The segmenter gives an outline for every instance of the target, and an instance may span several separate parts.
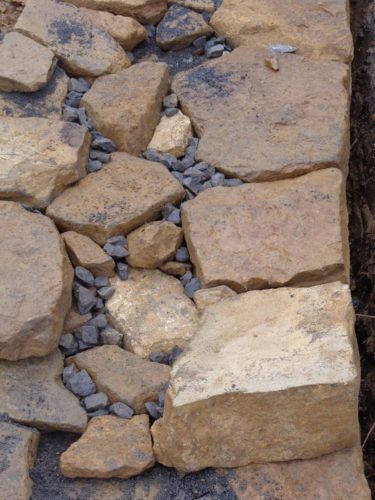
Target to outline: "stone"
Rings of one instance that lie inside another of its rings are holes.
[[[108,325],[105,329],[100,332],[100,339],[102,344],[107,345],[115,345],[122,346],[123,344],[123,334],[122,334],[116,330],[109,326]]]
[[[128,249],[119,245],[112,244],[107,242],[104,246],[103,248],[106,253],[112,257],[117,259],[122,258],[128,256]]]
[[[28,0],[15,25],[15,30],[50,48],[62,62],[63,68],[70,74],[77,76],[89,76],[96,77],[106,73],[116,72],[130,66],[130,62],[121,46],[106,32],[99,29],[78,9],[72,5],[54,0]]]
[[[207,307],[215,303],[228,298],[235,296],[237,294],[232,289],[225,285],[221,285],[216,287],[204,289],[199,289],[193,294],[193,298],[198,310],[202,313]]]
[[[0,201],[0,232],[3,236],[0,240],[0,314],[1,320],[0,343],[0,359],[15,360],[32,356],[43,356],[54,350],[58,346],[59,338],[62,333],[64,320],[71,305],[71,292],[73,273],[61,239],[52,221],[42,215],[29,212],[16,203]]]
[[[5,35],[0,45],[0,91],[11,92],[15,91],[22,92],[33,92],[39,90],[45,86],[54,70],[56,63],[56,59],[52,51],[18,32],[10,32]]]
[[[101,313],[98,313],[89,323],[89,324],[98,328],[105,328],[107,325],[107,320],[105,314]]]
[[[74,306],[72,306],[65,317],[63,331],[66,333],[70,333],[76,330],[92,319],[92,314],[88,313],[84,315],[80,315]]]
[[[70,355],[75,354],[75,353],[78,349],[78,344],[76,340],[72,334],[71,333],[67,333],[62,335],[59,340],[59,346],[61,350],[61,352],[65,355]]]
[[[162,100],[169,87],[168,67],[165,63],[142,62],[114,75],[107,75],[97,79],[89,91],[83,97],[82,104],[85,108],[90,119],[97,130],[114,142],[120,151],[125,151],[136,156],[145,150],[152,137],[160,118]]]
[[[66,386],[72,393],[79,397],[86,397],[91,395],[96,392],[96,387],[86,370],[80,370],[67,380]]]
[[[100,288],[97,292],[98,296],[104,300],[108,300],[114,295],[115,291],[115,289],[114,288],[109,286],[110,287],[104,287]]]
[[[264,63],[264,54],[249,47],[239,47],[228,55],[178,74],[172,82],[172,88],[179,98],[182,111],[191,119],[193,127],[200,139],[195,157],[197,161],[204,161],[230,177],[237,177],[247,182],[278,179],[284,177],[292,177],[325,167],[335,166],[347,171],[349,139],[348,132],[348,89],[350,84],[348,66],[342,63],[327,61],[315,61],[293,54],[278,54],[280,69],[276,72],[266,67]]]
[[[70,365],[65,367],[64,368],[62,374],[62,379],[64,384],[67,384],[68,380],[78,373],[78,369],[74,366],[76,365]]]
[[[103,136],[97,132],[96,132],[94,136],[93,137],[92,147],[103,151],[107,153],[111,153],[116,151],[116,147],[111,140]]]
[[[44,208],[69,185],[75,183],[86,175],[86,164],[88,156],[90,141],[90,136],[84,128],[76,124],[41,118],[23,118],[13,117],[11,118],[0,118],[0,198],[14,200],[38,208]]]
[[[96,302],[95,291],[87,289],[83,286],[79,286],[75,295],[76,295],[78,310],[79,314],[84,315],[88,314],[95,306]]]
[[[98,329],[95,325],[89,324],[83,325],[80,329],[75,332],[75,337],[79,340],[80,340],[86,344],[90,345],[94,345],[98,344],[99,337],[99,333]]]
[[[194,277],[184,286],[185,293],[189,298],[193,298],[195,292],[197,291],[201,288],[201,284],[199,278],[195,277]]]
[[[134,414],[134,412],[132,408],[125,404],[120,402],[111,405],[110,408],[111,413],[118,417],[123,418],[130,419]]]
[[[109,322],[124,335],[124,348],[143,358],[147,358],[153,351],[163,351],[169,353],[175,345],[184,348],[194,334],[197,327],[198,314],[194,305],[185,295],[182,286],[178,280],[157,270],[144,270],[130,269],[128,280],[124,281],[114,277],[112,284],[117,292],[106,304]]]
[[[86,79],[82,78],[73,78],[73,77],[69,79],[69,83],[68,85],[69,91],[74,92],[80,93],[82,94],[86,92],[90,89],[91,85]]]
[[[90,271],[85,268],[81,266],[77,266],[74,271],[75,277],[78,282],[84,286],[90,288],[94,286],[94,276]]]
[[[154,402],[147,402],[146,404],[145,402],[145,407],[147,411],[147,412],[153,419],[157,419],[163,416],[163,408]]]
[[[213,33],[212,29],[205,21],[201,15],[181,5],[172,5],[162,20],[158,25],[156,31],[156,42],[158,46],[164,50],[179,50],[189,46],[197,38],[203,36],[207,36]]]
[[[167,203],[178,203],[184,196],[184,190],[163,165],[134,157],[125,153],[112,153],[112,160],[93,176],[89,175],[73,187],[69,188],[48,207],[47,213],[62,230],[73,230],[91,238],[102,246],[111,235],[126,234],[143,224],[158,218],[162,208]]]
[[[317,5],[313,0],[305,0],[301,3],[297,0],[289,0],[282,2],[275,0],[252,0],[248,2],[244,0],[223,0],[222,4],[212,17],[210,23],[213,28],[227,39],[232,46],[247,45],[259,48],[265,48],[271,45],[281,43],[298,47],[298,53],[309,58],[337,60],[350,63],[353,56],[353,45],[349,22],[349,6],[345,0],[341,0]]]
[[[63,367],[63,358],[60,352],[56,350],[44,358],[33,358],[17,361],[0,361],[0,413],[8,414],[11,419],[17,422],[35,427],[44,431],[58,431],[82,433],[86,427],[87,419],[85,411],[80,407],[79,402],[73,394],[64,387],[61,378]]]
[[[169,274],[176,277],[181,277],[189,271],[191,270],[191,264],[172,261],[164,263],[160,266],[160,270],[167,274]]]
[[[122,280],[127,280],[128,278],[128,273],[129,273],[127,264],[126,264],[122,262],[117,262],[116,265],[116,270],[118,277]]]
[[[109,415],[110,416],[95,417],[89,423],[87,429],[80,439],[71,445],[60,457],[60,468],[64,476],[72,478],[78,477],[93,478],[109,478],[114,477],[126,479],[139,474],[153,466],[155,461],[152,449],[152,444],[148,416],[140,415],[128,420]]]
[[[185,246],[183,246],[179,248],[176,253],[176,259],[178,262],[185,263],[189,261],[190,260],[190,256],[188,250]]]
[[[29,475],[29,471],[33,466],[36,457],[39,440],[39,432],[35,430],[6,422],[0,422],[0,460],[1,466],[0,471],[1,495],[3,499],[24,500],[31,498],[32,488],[32,481]]]
[[[128,246],[129,254],[127,261],[130,266],[148,269],[155,269],[167,261],[173,259],[178,247],[181,245],[183,237],[183,230],[170,222],[162,221],[156,221],[144,225],[132,232],[128,234]]]
[[[206,308],[199,328],[190,342],[189,347],[174,364],[166,397],[162,422],[153,433],[156,460],[186,473],[210,467],[232,468],[255,463],[311,458],[356,445],[359,439],[359,429],[357,412],[359,383],[359,361],[354,330],[354,312],[348,286],[337,282],[308,288],[287,288],[249,292],[221,301]]]
[[[214,0],[168,0],[168,4],[174,4],[181,5],[187,8],[189,8],[195,10],[199,12],[206,12],[213,13],[215,10],[215,4]]]
[[[101,247],[90,238],[74,231],[68,231],[61,234],[73,266],[82,266],[92,272],[96,276],[112,277],[115,273],[115,262]]]
[[[189,144],[192,138],[192,129],[190,119],[178,110],[172,117],[163,116],[156,128],[151,141],[148,145],[148,148],[156,150],[162,153],[166,153],[171,154],[179,158],[184,155],[185,150]]]
[[[98,391],[106,393],[111,403],[122,402],[133,408],[136,413],[145,413],[144,403],[148,401],[157,401],[157,396],[162,387],[169,380],[170,368],[164,365],[149,362],[141,359],[137,356],[114,345],[104,345],[80,353],[67,359],[68,364],[74,363],[81,370],[86,370],[95,382]]]
[[[345,197],[345,180],[340,170],[331,168],[317,171],[295,179],[261,183],[247,184],[233,188],[219,187],[208,190],[182,205],[182,223],[191,258],[203,288],[226,285],[238,292],[258,288],[271,288],[293,284],[304,286],[336,280],[348,281],[349,259]]]
[[[178,100],[177,95],[172,93],[163,98],[163,107],[166,108],[177,108],[178,104]]]
[[[84,405],[86,409],[86,411],[91,412],[96,410],[105,408],[109,403],[109,401],[107,395],[103,393],[97,393],[88,396],[84,398]]]
[[[212,58],[216,58],[222,56],[225,48],[226,47],[222,44],[218,44],[208,47],[206,47],[205,53],[207,58],[211,59]]]

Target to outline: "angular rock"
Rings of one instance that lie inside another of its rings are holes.
[[[65,317],[71,305],[71,292],[73,272],[60,237],[52,221],[45,216],[28,212],[15,202],[0,202],[0,283],[0,315],[1,319],[0,342],[0,358],[15,360],[32,356],[44,356],[57,347],[62,330]]]
[[[273,71],[265,66],[263,52],[247,47],[239,47],[230,54],[177,75],[172,84],[173,91],[178,95],[183,112],[191,118],[194,129],[201,139],[195,157],[197,161],[203,161],[232,177],[238,177],[245,181],[273,180],[284,177],[292,177],[320,168],[334,166],[347,170],[349,140],[348,135],[348,97],[349,79],[348,66],[342,63],[327,61],[313,61],[294,54],[279,54],[279,71]]]
[[[117,293],[106,304],[109,321],[117,330],[124,334],[124,348],[144,358],[148,358],[151,353],[157,351],[171,352],[174,346],[184,347],[196,331],[198,316],[195,306],[185,295],[181,283],[176,278],[167,275],[157,270],[142,270],[130,269],[128,280],[122,281],[116,278],[111,281]]]
[[[51,49],[62,62],[64,68],[69,73],[75,75],[96,77],[102,74],[116,72],[131,65],[126,54],[118,43],[106,32],[99,29],[92,24],[90,20],[75,7],[66,3],[55,0],[28,0],[16,24],[15,29]]]
[[[192,129],[190,119],[179,111],[171,117],[163,116],[156,128],[151,141],[148,145],[148,149],[153,149],[162,153],[167,153],[179,157],[183,156],[186,149],[192,138]]]
[[[195,471],[208,467],[236,467],[255,462],[281,461],[312,458],[358,444],[359,432],[357,411],[359,382],[359,362],[354,331],[354,313],[348,286],[337,282],[308,288],[288,288],[248,292],[207,307],[197,332],[189,343],[189,349],[175,362],[165,403],[163,420],[153,433],[157,461],[185,472]]]
[[[342,173],[336,169],[324,169],[295,179],[272,182],[247,184],[233,188],[217,187],[201,193],[193,200],[182,204],[182,222],[191,258],[204,288],[225,284],[237,292],[257,288],[277,287],[288,284],[303,286],[330,281],[348,279],[349,259],[345,197],[345,183]]]
[[[206,289],[200,289],[195,292],[193,296],[194,301],[199,311],[202,312],[209,306],[215,303],[228,298],[235,296],[236,294],[232,289],[225,285],[215,287]]]
[[[108,396],[111,403],[122,402],[133,408],[136,413],[145,413],[144,403],[148,401],[157,401],[158,393],[169,379],[170,367],[163,365],[143,360],[133,354],[113,345],[106,345],[82,352],[65,360],[69,364],[73,363],[81,370],[86,370],[95,382],[98,391],[103,392]]]
[[[90,143],[90,136],[86,129],[77,124],[69,123],[41,118],[0,118],[0,198],[13,200],[30,205],[37,208],[44,208],[69,185],[77,181],[86,175],[86,166]]]
[[[191,264],[179,262],[171,261],[165,263],[160,266],[160,270],[167,274],[178,277],[181,277],[189,271],[191,270]]]
[[[232,46],[247,45],[259,48],[266,48],[272,45],[281,43],[297,47],[298,53],[309,58],[338,60],[350,63],[353,56],[353,46],[349,23],[349,6],[346,0],[317,4],[312,0],[305,0],[301,3],[297,0],[289,0],[282,2],[275,0],[253,0],[249,2],[245,0],[224,0],[222,4],[212,17],[210,23],[213,28],[227,39]]]
[[[212,34],[213,30],[205,21],[201,15],[180,5],[172,5],[167,12],[163,19],[158,25],[156,31],[156,42],[161,49],[166,50],[179,50],[189,46],[194,40],[202,36],[207,36]]]
[[[140,415],[128,420],[113,416],[94,417],[88,425],[87,429],[77,442],[73,443],[60,457],[60,467],[62,472],[66,477],[105,478],[117,477],[122,479],[126,479],[139,474],[153,466],[155,462],[152,447],[148,415]]]
[[[163,165],[151,162],[131,156],[125,153],[113,153],[111,162],[104,166],[102,170],[93,176],[89,175],[75,186],[68,189],[48,207],[47,213],[63,230],[72,230],[90,237],[102,246],[111,235],[126,234],[146,222],[157,219],[163,206],[167,203],[176,203],[182,199],[185,194],[181,185],[168,171]]]
[[[0,412],[8,414],[10,418],[17,422],[33,426],[44,431],[62,431],[78,433],[82,433],[86,426],[87,420],[86,413],[81,407],[77,398],[62,385],[61,374],[63,370],[63,359],[61,353],[57,350],[43,358],[32,358],[15,362],[0,360]]]
[[[168,4],[174,5],[173,4],[181,5],[187,8],[189,8],[195,10],[199,12],[209,12],[211,13],[215,11],[215,4],[214,0],[168,0]]]
[[[69,311],[65,318],[63,331],[66,333],[70,333],[76,330],[82,326],[86,323],[91,320],[93,314],[89,313],[84,315],[79,314],[74,306],[72,306]]]
[[[108,75],[97,79],[89,91],[84,96],[81,102],[85,108],[90,119],[98,131],[113,141],[120,151],[125,151],[135,156],[139,154],[145,150],[153,135],[155,129],[159,121],[162,101],[169,87],[168,72],[168,66],[164,63],[142,62],[114,75]]]

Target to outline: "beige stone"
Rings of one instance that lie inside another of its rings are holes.
[[[146,359],[153,352],[159,351],[170,352],[176,345],[183,349],[194,334],[196,329],[198,316],[196,308],[192,302],[185,294],[182,285],[176,278],[167,275],[157,270],[142,270],[130,269],[128,281],[121,281],[118,277],[111,281],[116,291],[112,298],[106,303],[108,318],[112,325],[124,335],[124,348]]]
[[[194,129],[201,139],[195,157],[199,161],[205,161],[227,175],[248,181],[273,180],[284,177],[293,177],[316,169],[335,166],[347,171],[349,140],[348,90],[350,82],[349,69],[346,64],[328,61],[315,61],[293,54],[279,54],[279,72],[265,66],[263,51],[256,51],[249,47],[239,47],[230,54],[179,74],[173,80],[172,89],[178,95],[182,111],[191,118]]]
[[[193,296],[194,301],[199,311],[202,312],[209,306],[215,303],[228,298],[235,296],[237,294],[232,289],[225,285],[215,287],[208,289],[200,289],[195,292]]]
[[[85,127],[77,124],[41,118],[0,118],[0,199],[6,199],[20,202],[38,208],[44,208],[67,187],[85,176],[91,138]]]
[[[56,63],[56,59],[52,51],[27,37],[17,32],[12,32],[5,35],[0,45],[0,90],[7,92],[15,91],[26,92],[34,92],[44,87],[47,83],[54,69]]]
[[[154,149],[163,153],[168,153],[178,157],[183,156],[186,148],[189,144],[192,138],[192,129],[190,119],[179,111],[171,117],[163,116],[155,130],[154,134],[151,141],[148,146],[149,149]]]
[[[113,477],[126,479],[141,473],[154,465],[154,461],[148,415],[142,415],[136,416],[129,420],[124,419],[114,416],[107,415],[93,418],[90,422],[85,433],[60,456],[60,467],[63,474],[67,477],[73,478],[77,477],[94,478],[109,478]]]
[[[214,12],[215,10],[215,5],[214,0],[168,0],[168,4],[172,5],[175,4],[181,5],[187,8],[190,8],[199,12]]]
[[[73,305],[69,311],[66,317],[64,322],[63,333],[71,333],[78,329],[86,323],[92,318],[92,314],[88,313],[81,316]]]
[[[169,380],[170,370],[168,366],[143,360],[137,356],[117,346],[105,345],[82,352],[67,359],[68,364],[74,363],[80,370],[85,369],[90,375],[96,384],[98,392],[105,392],[112,403],[117,402],[124,402],[133,408],[136,413],[145,413],[144,403],[151,401],[157,401],[158,393]]]
[[[156,269],[165,262],[174,258],[178,247],[182,244],[183,232],[181,228],[170,222],[166,221],[156,221],[144,225],[132,232],[128,234],[128,247],[129,255],[126,260],[131,266],[136,267],[150,269]]]
[[[7,414],[14,421],[32,426],[44,431],[59,431],[79,433],[83,432],[87,423],[86,411],[80,406],[79,401],[71,392],[64,387],[61,378],[63,367],[63,358],[60,352],[57,350],[43,358],[33,358],[17,361],[0,361],[0,412]]]
[[[89,270],[96,276],[104,276],[113,277],[115,274],[115,262],[109,255],[104,252],[102,248],[88,237],[73,231],[66,231],[62,236],[69,256],[74,267],[81,266]]]
[[[181,185],[168,171],[163,165],[134,157],[124,153],[113,153],[111,162],[104,166],[100,172],[88,176],[76,185],[68,189],[48,207],[47,213],[63,230],[72,230],[90,237],[99,244],[104,244],[109,237],[118,234],[126,234],[144,223],[157,219],[163,206],[168,203],[177,203],[186,195]]]
[[[104,76],[96,80],[91,88],[84,96],[81,103],[85,108],[91,121],[100,132],[114,141],[120,151],[125,151],[136,156],[146,149],[149,142],[159,121],[162,102],[163,98],[167,92],[169,85],[167,64],[161,63],[143,62],[135,65],[114,75]]]
[[[278,287],[288,284],[303,286],[337,280],[348,280],[349,258],[345,196],[345,180],[339,169],[324,169],[295,179],[261,183],[247,184],[237,187],[217,187],[201,193],[193,200],[182,204],[182,223],[191,259],[204,288],[225,284],[237,292],[258,288]]]
[[[126,54],[119,44],[106,32],[99,29],[75,7],[66,3],[55,0],[28,0],[16,24],[15,29],[51,49],[62,62],[64,68],[68,73],[79,76],[89,76],[96,77],[103,74],[116,72],[131,65]]]
[[[189,348],[176,362],[173,368],[162,420],[153,433],[157,461],[185,472],[189,472],[211,467],[233,468],[255,462],[285,461],[296,459],[308,459],[355,445],[360,440],[357,411],[359,384],[359,362],[354,331],[354,313],[348,286],[337,282],[308,288],[287,288],[248,292],[212,305],[206,309],[198,330],[190,342]]]
[[[0,272],[0,315],[1,319],[0,342],[0,358],[15,360],[32,356],[44,356],[56,348],[62,331],[64,319],[71,305],[71,292],[73,272],[62,241],[52,221],[43,215],[30,213],[14,202],[0,202]]]
[[[178,277],[182,277],[185,273],[191,270],[191,264],[172,261],[164,263],[160,266],[160,270],[167,274]]]
[[[1,488],[0,497],[5,500],[9,499],[16,500],[27,500],[31,497],[32,489],[32,481],[29,475],[29,471],[33,466],[36,456],[39,439],[39,432],[33,429],[29,429],[21,426],[6,422],[0,422],[0,476]]]
[[[223,0],[222,4],[212,17],[210,23],[216,32],[225,36],[232,46],[246,45],[261,48],[276,44],[284,44],[295,46],[300,54],[310,58],[338,60],[350,63],[353,56],[353,46],[350,28],[349,3],[345,0],[323,1],[318,3],[313,0],[285,0],[281,2],[277,0]]]

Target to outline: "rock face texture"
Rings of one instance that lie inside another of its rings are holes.
[[[84,96],[81,103],[85,108],[91,121],[100,132],[114,142],[120,151],[125,151],[136,156],[146,149],[153,135],[155,128],[159,121],[162,101],[169,87],[168,72],[168,66],[164,63],[142,62],[114,75],[104,76],[96,80],[91,88]]]
[[[163,206],[168,203],[176,203],[184,197],[184,191],[181,185],[168,171],[163,165],[134,157],[124,153],[113,153],[111,162],[104,166],[102,170],[94,175],[90,175],[74,186],[68,189],[48,207],[47,213],[63,230],[72,230],[90,237],[102,246],[111,235],[126,234],[146,222],[152,221],[158,217]]]
[[[118,43],[107,33],[99,29],[75,7],[66,3],[55,0],[28,0],[16,24],[15,29],[40,43],[49,47],[63,62],[63,66],[69,73],[80,76],[91,76],[96,77],[102,74],[116,72],[131,65],[126,54]]]
[[[182,157],[192,138],[192,129],[190,119],[179,111],[171,117],[163,116],[155,130],[154,134],[151,141],[148,146],[149,149],[154,149],[160,152],[172,154],[177,157]]]
[[[220,7],[211,18],[210,24],[217,32],[223,35],[233,46],[248,45],[259,48],[266,48],[273,45],[282,43],[297,47],[298,53],[309,58],[337,60],[350,63],[353,55],[353,46],[349,23],[349,4],[344,0],[330,2],[324,1],[318,4],[312,0],[306,0],[300,2],[293,0],[288,0],[281,2],[277,0],[224,0]]]
[[[178,279],[167,275],[157,270],[142,270],[130,269],[129,278],[125,281],[115,278],[112,283],[116,290],[116,294],[107,302],[107,308],[109,319],[115,328],[124,334],[124,347],[128,350],[133,352],[139,356],[146,358],[153,352],[158,351],[170,352],[174,346],[184,347],[196,331],[198,315],[195,306],[185,294],[182,286]]]
[[[168,4],[174,5],[173,4],[181,5],[187,8],[189,8],[195,10],[199,12],[214,12],[215,10],[215,5],[214,0],[168,0]]]
[[[324,167],[336,166],[346,171],[348,156],[348,89],[349,81],[347,65],[328,61],[312,61],[293,54],[279,54],[279,71],[274,71],[265,65],[264,53],[248,47],[240,47],[227,56],[181,73],[173,80],[172,89],[178,95],[183,112],[189,116],[197,133],[201,138],[195,159],[204,161],[230,176],[237,177],[247,181],[274,180],[283,177],[291,177]]]
[[[205,308],[215,303],[228,298],[235,296],[236,294],[233,290],[228,287],[224,285],[219,286],[207,289],[201,289],[196,291],[193,296],[195,304],[200,312],[204,312]]]
[[[73,272],[61,239],[53,223],[46,216],[30,213],[14,202],[0,202],[0,232],[3,236],[0,240],[0,314],[1,320],[0,343],[0,358],[12,360],[34,356],[44,356],[57,347],[62,330],[64,319],[71,305],[71,292]]]
[[[359,362],[355,346],[354,317],[349,288],[339,282],[307,288],[286,288],[275,290],[249,292],[217,303],[207,308],[199,328],[189,345],[189,349],[175,362],[166,399],[164,416],[153,428],[154,446],[157,461],[185,472],[211,467],[236,467],[255,462],[283,461],[295,459],[307,459],[355,445],[358,441],[357,403],[359,384]]]
[[[0,118],[0,198],[18,201],[37,208],[44,208],[69,185],[74,183],[85,176],[90,144],[90,135],[85,128],[77,124],[40,118]]]
[[[272,182],[248,184],[233,188],[217,187],[201,193],[193,200],[182,204],[182,222],[191,258],[204,288],[225,284],[238,292],[246,290],[280,286],[288,284],[309,285],[321,282],[348,279],[348,268],[347,219],[344,195],[344,181],[341,172],[336,169],[324,169],[295,179]]]

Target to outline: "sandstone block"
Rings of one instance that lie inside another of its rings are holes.
[[[235,296],[236,294],[232,289],[225,285],[219,286],[207,289],[200,289],[195,292],[193,296],[194,301],[199,311],[202,312],[204,311],[206,307],[222,300]]]
[[[168,4],[174,5],[173,4],[181,5],[187,8],[189,8],[195,10],[199,12],[210,12],[210,13],[215,11],[215,5],[214,0],[168,0]]]
[[[163,153],[168,153],[178,157],[180,157],[184,155],[185,150],[189,144],[192,138],[192,129],[190,119],[179,111],[171,117],[163,116],[156,128],[151,141],[148,146],[148,149],[154,149]]]

